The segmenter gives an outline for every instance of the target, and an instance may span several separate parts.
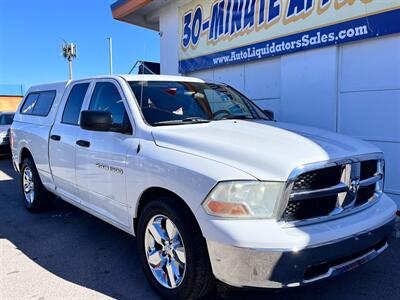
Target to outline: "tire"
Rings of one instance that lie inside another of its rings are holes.
[[[199,227],[190,210],[179,202],[181,200],[171,197],[161,197],[152,201],[145,206],[139,218],[137,232],[137,244],[139,256],[145,275],[150,284],[162,298],[171,300],[196,299],[200,298],[211,292],[214,288],[214,278],[211,267],[205,240],[202,235]],[[150,230],[154,232],[154,228],[161,229],[162,234],[157,235],[160,237],[164,235],[164,240],[168,240],[170,236],[174,236],[170,244],[165,246],[160,247],[162,243],[157,243]],[[161,255],[165,247],[165,256]],[[170,279],[172,273],[174,284]],[[167,276],[163,278],[162,271]],[[150,264],[158,266],[152,268]],[[170,230],[162,230],[162,228],[167,228]],[[159,276],[155,275],[158,271]],[[180,277],[175,274],[183,275]],[[172,230],[174,226],[176,231]]]
[[[25,207],[31,212],[39,212],[49,208],[53,197],[51,193],[46,190],[42,183],[35,165],[32,158],[28,157],[23,162],[21,166],[21,172],[20,181],[22,194],[24,201]]]

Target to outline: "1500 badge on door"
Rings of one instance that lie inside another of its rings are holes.
[[[101,163],[96,163],[96,165],[97,167],[106,171],[108,171],[116,174],[123,175],[124,172],[123,169],[111,166],[106,165]]]

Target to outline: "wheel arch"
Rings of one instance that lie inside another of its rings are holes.
[[[201,228],[196,218],[194,213],[190,207],[183,198],[176,193],[168,189],[160,187],[152,186],[154,187],[147,188],[141,195],[137,203],[134,217],[133,222],[133,228],[135,236],[137,235],[137,227],[139,218],[145,206],[153,200],[160,197],[171,197],[176,199],[178,205],[182,207],[190,214],[192,218],[196,223],[201,233]]]
[[[19,158],[19,162],[18,160],[20,171],[21,169],[21,167],[24,160],[29,157],[34,161],[33,156],[30,150],[26,147],[22,147],[20,151]]]

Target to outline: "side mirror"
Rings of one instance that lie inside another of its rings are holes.
[[[263,111],[267,117],[271,119],[271,120],[275,120],[274,116],[274,112],[270,110],[266,110],[268,109],[264,110]]]
[[[111,113],[102,111],[82,111],[81,114],[80,127],[83,129],[93,131],[110,131],[113,125],[112,117]]]

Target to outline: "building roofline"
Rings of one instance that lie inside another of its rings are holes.
[[[117,0],[117,1],[111,4],[110,6],[112,10],[113,10],[122,5],[126,2],[130,0]]]
[[[159,23],[158,18],[149,17],[149,13],[159,8],[169,1],[151,0],[118,0],[110,5],[112,13],[114,19],[132,24],[146,28],[158,31],[159,29]]]
[[[112,12],[114,18],[119,19],[124,17],[135,12],[141,8],[153,1],[150,0],[120,0],[114,3],[114,9],[112,4],[111,6]]]
[[[113,18],[130,23],[135,23],[126,19],[125,18],[136,13],[142,8],[152,2],[151,0],[118,0],[118,1],[112,4],[111,7]],[[144,26],[144,24],[135,24],[137,25]]]

